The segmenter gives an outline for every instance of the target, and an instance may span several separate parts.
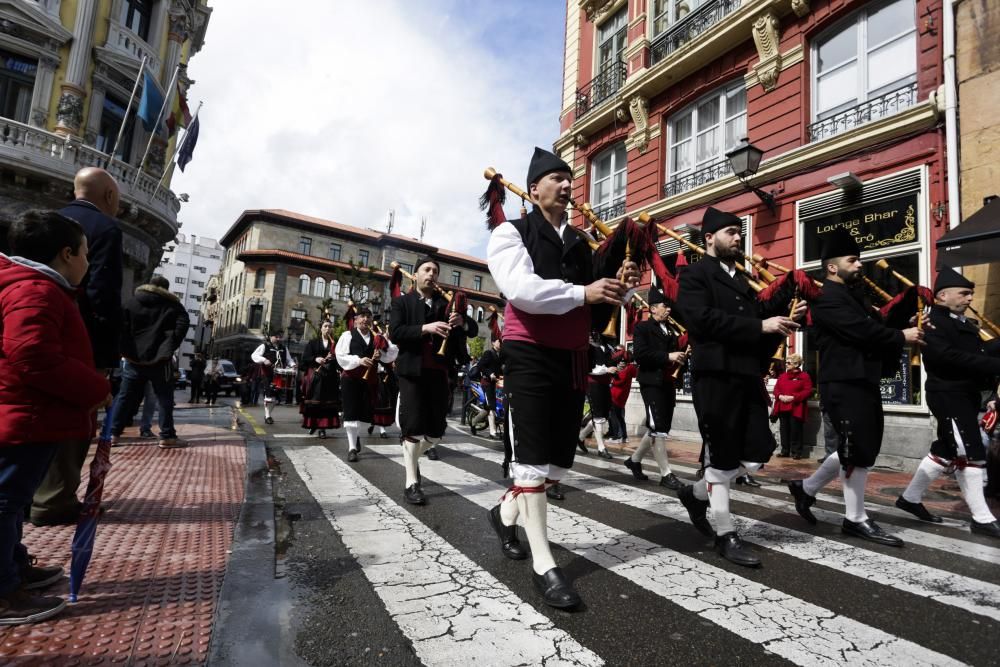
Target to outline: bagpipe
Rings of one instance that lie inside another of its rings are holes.
[[[432,286],[448,303],[445,313],[447,317],[456,313],[465,313],[467,309],[467,296],[465,292],[459,289],[453,291],[445,289],[435,281]],[[416,276],[404,270],[398,262],[392,261],[389,267],[393,269],[389,285],[391,298],[402,296],[402,279],[408,279],[411,283],[410,292],[416,288]],[[445,335],[436,353],[439,356],[446,356],[449,337]]]

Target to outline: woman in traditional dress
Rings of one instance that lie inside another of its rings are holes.
[[[310,435],[318,431],[318,437],[324,440],[327,436],[326,429],[340,428],[341,424],[340,412],[341,408],[340,377],[340,369],[336,361],[335,348],[336,344],[333,338],[333,324],[325,320],[321,325],[319,336],[309,341],[302,356],[302,365],[306,370],[302,385],[300,411],[303,417],[302,427],[310,430]]]

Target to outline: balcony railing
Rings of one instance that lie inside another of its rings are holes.
[[[651,63],[655,65],[681,47],[705,32],[740,7],[741,0],[712,0],[699,7],[693,12],[684,17],[668,30],[654,40],[651,46]]]
[[[624,215],[626,211],[625,199],[622,198],[614,202],[597,207],[593,211],[599,219],[606,222]]]
[[[704,168],[668,181],[664,186],[664,196],[668,197],[678,195],[701,185],[715,181],[732,173],[728,160],[723,159]]]
[[[156,73],[160,71],[161,63],[159,56],[151,46],[137,34],[114,20],[110,20],[106,46],[111,49],[135,59],[137,64],[145,56],[151,72]]]
[[[893,115],[918,103],[916,82],[855,106],[828,118],[811,124],[808,129],[810,141],[817,141],[828,138],[875,120]]]
[[[158,185],[158,179],[140,171],[136,180],[137,168],[116,160],[111,161],[109,155],[81,143],[76,139],[56,134],[6,118],[0,118],[0,160],[12,160],[36,171],[40,171],[50,176],[62,178],[71,182],[79,169],[89,166],[95,166],[107,169],[117,180],[122,196],[150,209],[176,227],[176,215],[180,208],[178,200],[168,188]]]
[[[576,89],[576,119],[580,118],[606,101],[613,98],[614,94],[623,86],[627,73],[626,64],[619,59],[606,65],[598,76],[581,88]]]

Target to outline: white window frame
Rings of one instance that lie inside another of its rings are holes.
[[[300,274],[298,279],[299,283],[299,294],[308,296],[310,293],[311,278],[306,274]]]
[[[338,280],[334,279],[329,283],[329,295],[331,299],[337,300],[341,299],[341,284]]]
[[[628,157],[624,142],[619,142],[600,153],[591,160],[590,168],[591,172],[591,182],[590,199],[591,205],[595,210],[604,207],[610,207],[626,199],[628,185],[627,170]],[[611,154],[612,167],[607,179],[600,179],[601,182],[608,180],[609,184],[607,201],[601,201],[597,199],[597,163]],[[615,176],[623,173],[625,181],[625,189],[620,198],[614,198],[613,188]],[[620,149],[625,158],[619,170],[616,155]]]
[[[322,298],[326,296],[326,280],[322,277],[318,277],[313,281],[312,294],[315,298],[316,297]]]
[[[682,21],[687,16],[695,11],[709,0],[666,0],[667,7],[666,10],[657,15],[653,16],[654,8],[654,1],[650,0],[649,5],[649,29],[650,41],[654,40]],[[658,31],[656,29],[657,20],[665,14],[667,14],[667,20],[662,30]],[[687,12],[682,16],[677,16],[677,11],[680,6],[688,3]]]
[[[744,135],[746,130],[746,85],[742,78],[717,88],[688,105],[667,119],[667,147],[665,159],[665,183],[698,172],[726,159],[725,154],[734,147],[727,147],[725,141],[725,131],[726,123],[738,117],[741,114],[731,114],[727,107],[728,93],[742,88],[744,92],[744,108],[741,113],[744,117]],[[697,143],[699,134],[703,134],[707,131],[699,132],[697,124],[697,112],[699,106],[714,98],[720,99],[720,119],[716,127],[721,134],[720,141],[722,152],[709,161],[699,164],[697,160]],[[681,173],[672,173],[671,166],[674,147],[680,143],[676,139],[675,127],[678,121],[689,114],[691,115],[691,135],[683,141],[691,141],[691,168]]]
[[[593,72],[595,77],[601,73],[605,67],[612,65],[619,61],[625,62],[624,53],[628,46],[628,3],[626,3],[599,25],[596,25],[594,31]],[[600,56],[601,46],[606,42],[613,39],[624,29],[625,33],[625,44],[614,52],[619,55],[604,63],[600,63]],[[624,14],[624,22],[606,38],[602,42],[601,33],[618,20]]]

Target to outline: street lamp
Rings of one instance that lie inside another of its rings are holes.
[[[372,312],[374,320],[379,320],[382,314],[383,305],[381,296],[375,296],[370,302]]]
[[[763,155],[763,151],[749,143],[748,138],[744,138],[738,147],[726,153],[727,158],[734,173],[746,189],[754,193],[767,207],[772,214],[776,214],[776,207],[774,195],[752,185],[749,181],[757,172]]]

